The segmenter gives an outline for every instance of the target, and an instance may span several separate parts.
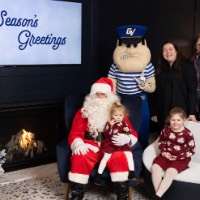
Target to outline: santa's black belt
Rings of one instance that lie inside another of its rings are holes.
[[[94,133],[91,133],[87,131],[86,130],[84,138],[88,140],[98,141],[99,142],[103,140],[104,138],[104,136],[102,132],[98,132],[98,136],[96,137],[95,138],[92,134]]]

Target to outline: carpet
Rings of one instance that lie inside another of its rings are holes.
[[[65,190],[66,185],[60,181],[57,169],[57,163],[50,163],[52,164],[43,165],[11,172],[7,172],[1,175],[0,176],[0,200],[62,200],[66,199]],[[85,193],[84,200],[116,200],[116,195],[111,191],[106,188],[104,188],[97,186],[87,186],[85,189]],[[147,194],[143,185],[140,185],[133,188],[133,200],[149,200]]]

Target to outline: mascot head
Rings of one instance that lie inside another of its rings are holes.
[[[113,56],[113,60],[115,64],[116,64],[120,71],[125,72],[142,72],[151,60],[151,54],[149,49],[147,46],[145,38],[145,33],[147,32],[147,28],[143,26],[131,25],[127,25],[129,26],[122,26],[117,28],[116,31],[118,38],[117,45],[114,51]]]

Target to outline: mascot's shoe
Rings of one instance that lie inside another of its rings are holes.
[[[127,200],[128,198],[128,187],[127,182],[115,182],[114,185],[115,193],[117,196],[117,200]]]
[[[97,173],[94,178],[94,181],[95,185],[101,186],[101,184],[102,174]]]
[[[83,200],[84,194],[84,187],[83,186],[85,185],[77,183],[73,183],[72,185],[71,192],[71,196],[70,200]]]

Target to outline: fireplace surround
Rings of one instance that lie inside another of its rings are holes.
[[[26,102],[20,103],[4,104],[0,106],[0,150],[6,149],[6,161],[3,165],[4,171],[11,171],[44,164],[56,161],[56,145],[60,139],[64,136],[64,107],[62,101],[37,101],[33,102]],[[25,131],[30,133],[34,136],[26,147],[29,150],[23,148],[18,136]],[[39,150],[37,145],[41,148]]]

